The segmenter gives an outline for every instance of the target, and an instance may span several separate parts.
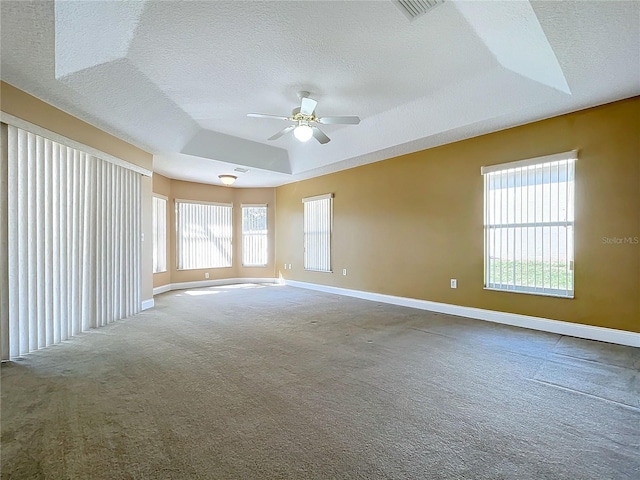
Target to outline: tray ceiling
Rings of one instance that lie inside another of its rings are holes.
[[[238,174],[237,187],[273,186],[354,166],[640,94],[640,2],[593,1],[447,1],[412,21],[391,1],[238,2],[234,1],[171,2],[161,1],[78,1],[32,2],[3,0],[1,7],[1,77],[5,81],[154,154],[154,170],[174,178],[219,184],[218,175],[241,167],[249,170]],[[322,125],[331,142],[323,146],[314,141],[300,143],[290,134],[272,142],[265,140],[288,124],[280,120],[248,118],[249,111],[288,116],[298,103],[297,92],[306,89],[318,102],[318,116],[357,115],[363,120],[359,126]]]

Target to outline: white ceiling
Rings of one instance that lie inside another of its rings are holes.
[[[218,175],[242,167],[250,171],[238,175],[237,187],[274,186],[327,173],[640,94],[640,1],[447,1],[411,22],[391,0],[371,1],[74,1],[36,2],[2,0],[1,7],[1,79],[154,154],[154,170],[173,178],[219,184]],[[363,120],[359,126],[322,125],[322,129],[333,140],[324,146],[314,141],[299,143],[290,133],[273,142],[265,140],[288,124],[281,120],[246,117],[249,111],[287,116],[299,103],[296,92],[307,89],[318,102],[317,116],[357,115]]]

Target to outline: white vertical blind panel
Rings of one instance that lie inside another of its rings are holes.
[[[8,130],[9,170],[8,214],[9,244],[9,356],[14,357],[60,342],[88,328],[100,326],[140,311],[140,258],[141,250],[140,183],[139,174],[64,145],[9,125]]]
[[[53,181],[54,155],[53,151],[54,147],[53,142],[47,139],[45,142],[45,152],[44,157],[50,160],[44,162],[44,203],[45,207],[44,222],[45,226],[44,231],[44,259],[43,257],[44,283],[45,335],[44,341],[45,345],[50,345],[54,343],[54,325],[53,321],[54,309],[54,291],[53,286],[54,266],[53,245],[54,239],[53,234],[54,230],[53,225]]]
[[[176,206],[177,218],[178,270],[232,267],[232,206],[225,204],[196,203],[180,200],[176,200]]]
[[[304,260],[304,266],[305,270],[309,270],[327,272],[331,272],[331,238],[332,216],[332,194],[303,199]]]
[[[0,223],[0,249],[3,253],[0,257],[0,360],[7,360],[9,357],[9,323],[8,262],[8,160],[7,162],[8,148],[7,125],[0,123]]]
[[[18,318],[23,320],[18,323],[19,345],[20,352],[26,352],[30,350],[29,311],[28,295],[29,291],[28,270],[29,266],[28,249],[28,219],[29,211],[28,194],[29,190],[28,177],[28,154],[35,155],[28,151],[27,135],[20,135],[17,154],[24,159],[19,162],[18,175],[17,203],[18,207],[17,224],[17,238],[9,238],[10,247],[13,239],[18,245],[18,264],[15,269],[20,272],[18,284],[17,299]],[[13,158],[9,158],[10,166]],[[27,159],[23,158],[26,151]],[[10,283],[10,292],[13,287]],[[10,203],[10,211],[13,210]]]

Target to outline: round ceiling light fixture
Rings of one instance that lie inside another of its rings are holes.
[[[224,185],[231,185],[236,181],[237,177],[233,175],[225,174],[221,175],[219,175],[219,178]]]
[[[307,124],[301,122],[294,130],[294,135],[298,140],[302,142],[306,142],[311,139],[313,135],[313,131],[311,127]]]

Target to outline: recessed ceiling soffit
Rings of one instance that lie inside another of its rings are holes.
[[[285,149],[233,135],[241,130],[219,131],[220,122],[201,118],[201,106],[185,100],[188,96],[157,80],[145,56],[131,49],[137,43],[149,48],[162,49],[165,41],[160,31],[149,38],[149,28],[144,28],[147,10],[156,2],[147,1],[127,2],[79,2],[55,1],[55,78],[87,98],[111,98],[106,102],[114,108],[104,108],[103,118],[128,116],[135,117],[135,122],[149,122],[167,130],[165,135],[140,139],[160,151],[175,152],[284,173],[296,173],[318,167],[310,162],[321,155],[306,155],[301,146],[294,144]],[[533,82],[570,96],[571,91],[559,62],[529,2],[461,2],[447,1],[444,8],[439,8],[408,24],[407,28],[436,28],[425,22],[431,14],[448,15],[454,24],[457,17],[464,24],[494,61],[493,66],[485,63],[466,73],[466,80],[492,77],[502,68],[517,75],[505,75],[503,80],[529,86]],[[325,157],[338,162],[359,151],[348,144],[349,132],[337,132],[334,145],[324,147]],[[430,102],[435,106],[438,98],[456,98],[446,94],[473,84],[468,85],[452,83],[436,86],[429,93]],[[389,104],[379,115],[393,117],[393,109],[412,108]],[[362,135],[375,138],[375,130],[367,130],[367,118],[363,118]],[[412,133],[411,128],[405,128],[407,142],[414,140],[425,131]],[[444,47],[432,44],[421,47],[429,49]],[[127,78],[127,89],[122,88],[121,78]],[[415,95],[406,98],[418,106]],[[438,134],[445,126],[440,125],[438,130],[429,134]],[[385,147],[372,141],[372,148]],[[159,124],[158,117],[165,119],[164,126]],[[282,105],[282,111],[287,111],[290,105]],[[125,109],[135,104],[135,111]],[[506,113],[495,110],[495,116]]]

